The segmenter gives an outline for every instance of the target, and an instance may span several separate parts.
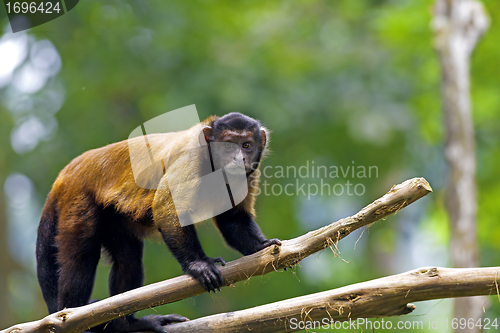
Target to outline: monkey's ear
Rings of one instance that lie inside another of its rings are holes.
[[[266,149],[268,145],[269,139],[270,139],[269,132],[265,127],[261,126],[261,150],[264,152]]]
[[[202,137],[205,141],[206,144],[212,140],[213,140],[212,135],[212,127],[208,126],[204,126],[202,129],[202,135],[200,135],[200,141],[202,140]],[[204,143],[202,142],[200,142],[200,144]]]

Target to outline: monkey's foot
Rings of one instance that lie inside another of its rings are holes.
[[[168,331],[162,326],[174,323],[188,321],[189,319],[185,317],[175,314],[168,315],[152,315],[140,318],[135,318],[135,316],[128,316],[124,318],[115,319],[112,323],[112,330],[115,332],[147,332],[145,331],[160,333],[168,333]]]
[[[282,244],[280,240],[276,238],[272,238],[274,239],[269,239],[263,242],[261,245],[259,250],[261,250],[272,245],[276,245],[281,246]]]
[[[190,263],[188,267],[184,271],[198,281],[208,292],[212,292],[216,293],[224,283],[224,279],[221,273],[215,265],[215,263],[220,263],[223,267],[226,263],[222,257],[212,258],[207,257],[204,259],[196,260]]]

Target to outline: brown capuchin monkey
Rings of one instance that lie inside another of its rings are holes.
[[[55,181],[44,206],[38,231],[36,251],[38,279],[49,313],[88,304],[92,292],[97,265],[103,248],[113,263],[109,277],[109,292],[111,296],[142,286],[144,277],[142,259],[144,238],[159,233],[185,272],[198,281],[208,291],[216,292],[225,282],[215,263],[225,264],[223,258],[208,258],[201,246],[193,223],[212,217],[228,245],[246,256],[274,244],[281,245],[279,239],[266,239],[255,221],[255,196],[258,190],[259,172],[255,172],[266,150],[270,134],[258,121],[239,113],[231,113],[219,118],[213,116],[186,130],[178,132],[141,136],[88,151],[71,161],[60,173]],[[188,320],[180,315],[160,315],[137,318],[133,314],[112,321],[105,329],[116,332],[152,331],[166,333],[162,325]],[[203,176],[223,176],[222,190],[202,190]],[[132,147],[141,147],[145,141],[147,148],[143,155],[132,155]],[[244,180],[244,186],[235,186],[231,179]],[[155,163],[152,167],[147,167],[149,159]],[[103,330],[102,326],[92,330]]]

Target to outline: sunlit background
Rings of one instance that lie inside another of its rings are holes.
[[[435,192],[383,221],[353,234],[339,243],[338,257],[330,249],[304,260],[296,269],[253,278],[214,295],[206,294],[154,309],[161,313],[179,313],[190,318],[245,308],[325,290],[430,265],[450,266],[448,249],[449,229],[443,201],[447,172],[443,151],[444,140],[440,96],[440,73],[430,28],[432,0],[252,1],[81,1],[70,13],[38,27],[13,34],[2,6],[0,48],[0,199],[0,329],[21,322],[39,319],[47,314],[35,276],[35,247],[36,231],[44,201],[59,171],[72,159],[87,150],[125,139],[134,128],[157,115],[195,103],[201,118],[238,111],[261,120],[272,132],[272,152],[263,165],[273,167],[265,179],[271,187],[297,183],[295,178],[273,174],[280,167],[314,165],[346,167],[376,166],[378,173],[364,179],[350,173],[334,178],[307,177],[299,180],[303,184],[363,184],[363,195],[302,195],[261,195],[257,201],[258,223],[269,238],[289,239],[353,214],[388,191],[392,185],[416,176],[426,177]],[[500,126],[500,66],[500,1],[484,0],[492,25],[472,56],[472,98],[477,144],[479,200],[478,235],[482,266],[498,266],[500,261]],[[164,245],[153,241],[146,243],[145,258],[146,284],[181,275],[181,269]],[[223,256],[228,262],[240,256],[229,248],[209,221],[198,225],[201,241],[208,256]],[[417,303],[417,311],[406,318],[424,320],[452,316],[452,302],[448,300]],[[101,262],[93,297],[106,298],[109,266]],[[487,318],[500,318],[499,301],[493,297],[485,305]]]

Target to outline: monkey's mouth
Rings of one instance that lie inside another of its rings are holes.
[[[243,175],[247,173],[247,172],[246,168],[242,167],[241,165],[230,163],[224,167],[224,171],[229,174],[234,175]]]

